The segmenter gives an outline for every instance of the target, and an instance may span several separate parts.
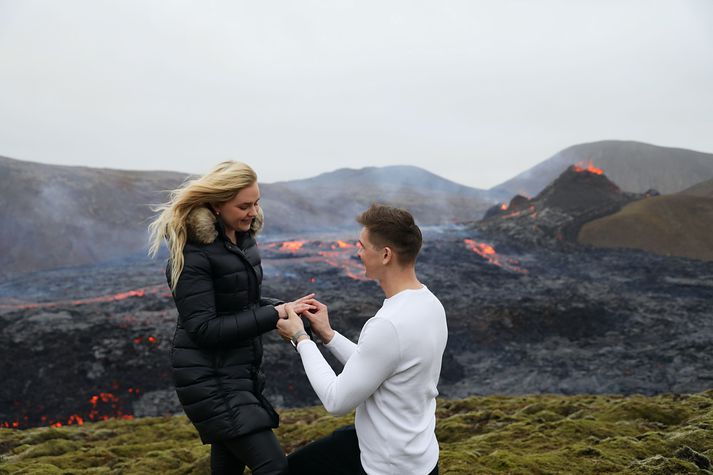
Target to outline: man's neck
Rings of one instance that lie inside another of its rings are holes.
[[[405,290],[418,290],[424,286],[419,282],[415,272],[415,268],[410,267],[405,269],[393,269],[388,272],[379,280],[379,284],[384,292],[386,298],[390,298],[395,295]]]

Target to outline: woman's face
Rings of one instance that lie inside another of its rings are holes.
[[[241,190],[230,200],[220,205],[215,205],[214,209],[221,217],[228,231],[232,230],[240,232],[244,232],[249,231],[254,219],[258,214],[260,195],[260,191],[257,182]]]

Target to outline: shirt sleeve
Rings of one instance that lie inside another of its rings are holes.
[[[344,365],[357,348],[357,345],[347,338],[335,330],[332,340],[323,346],[329,349],[332,354]]]
[[[397,368],[400,352],[396,330],[392,323],[382,318],[373,318],[365,325],[355,349],[346,362],[343,371],[337,376],[319,351],[315,343],[310,340],[302,340],[297,347],[310,383],[327,411],[334,415],[344,415],[369,398],[378,388]]]

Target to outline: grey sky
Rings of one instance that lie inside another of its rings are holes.
[[[265,182],[307,177],[338,168],[403,164],[417,165],[463,184],[488,189],[573,144],[606,139],[626,139],[713,152],[713,0],[428,0],[293,1],[123,0],[0,0],[0,156],[51,163],[137,169],[165,169],[200,173],[218,161],[231,158],[249,162]]]

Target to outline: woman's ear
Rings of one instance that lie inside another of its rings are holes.
[[[217,204],[213,203],[208,203],[209,208],[215,215],[219,215],[220,214],[220,210]]]

